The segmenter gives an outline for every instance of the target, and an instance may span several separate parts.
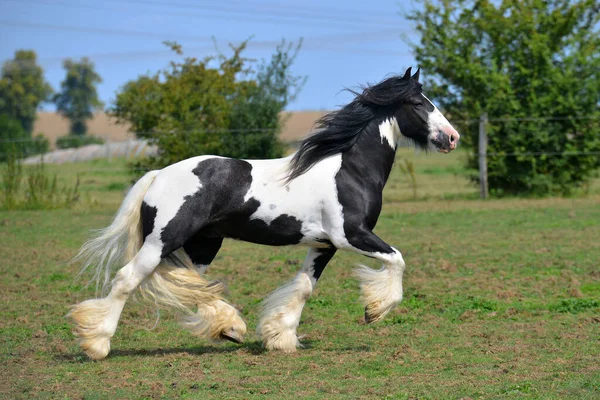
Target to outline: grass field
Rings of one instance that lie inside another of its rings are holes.
[[[99,362],[88,361],[75,344],[68,321],[64,317],[70,305],[93,296],[93,290],[74,280],[79,266],[67,264],[92,229],[108,224],[130,180],[122,162],[101,162],[49,167],[68,183],[80,174],[82,201],[74,210],[0,212],[0,288],[1,398],[202,398],[217,399],[274,398],[513,399],[600,399],[600,185],[594,181],[587,195],[568,199],[529,199],[477,200],[478,189],[469,185],[459,161],[461,153],[428,156],[402,152],[415,163],[418,186],[415,200],[407,178],[396,168],[384,196],[386,202],[376,233],[402,251],[407,264],[404,302],[380,324],[364,325],[357,283],[351,273],[357,262],[377,267],[373,261],[352,254],[338,253],[326,270],[306,308],[299,329],[306,347],[293,355],[264,352],[254,332],[260,301],[272,290],[290,279],[300,267],[305,251],[300,248],[270,248],[227,240],[209,272],[210,277],[223,278],[229,286],[229,298],[241,311],[251,331],[243,345],[215,344],[193,337],[177,325],[175,316],[163,311],[155,329],[156,314],[154,307],[132,301],[127,305],[108,358]]]

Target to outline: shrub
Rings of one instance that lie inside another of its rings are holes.
[[[283,149],[277,137],[281,128],[280,113],[302,86],[304,78],[291,76],[290,69],[300,47],[284,43],[279,46],[270,61],[255,65],[241,56],[246,44],[234,48],[231,58],[220,55],[199,60],[195,58],[185,58],[183,62],[172,62],[169,68],[127,83],[117,96],[114,107],[109,111],[121,121],[128,122],[138,137],[146,139],[160,149],[157,156],[140,161],[133,167],[137,170],[160,168],[189,157],[205,154],[212,154],[240,158],[273,158],[283,155]],[[180,45],[167,43],[178,54],[182,54]]]
[[[60,149],[74,148],[78,148],[84,146],[94,144],[102,144],[105,142],[102,138],[94,136],[88,135],[67,135],[61,137],[57,139],[56,143],[56,147]]]
[[[491,195],[522,194],[532,195],[567,194],[574,189],[586,184],[600,166],[600,73],[600,59],[598,55],[600,7],[592,0],[555,1],[514,1],[426,0],[419,9],[414,9],[409,15],[422,39],[414,45],[416,59],[428,75],[427,91],[454,120],[476,120],[484,112],[488,114],[488,180]],[[478,128],[476,122],[461,129],[462,143],[472,151],[466,166],[476,170],[478,165]]]

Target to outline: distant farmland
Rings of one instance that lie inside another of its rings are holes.
[[[326,112],[323,111],[300,111],[287,113],[283,116],[285,124],[281,137],[282,141],[289,142],[296,141],[304,137],[311,131],[315,121]],[[115,119],[110,117],[103,112],[95,113],[94,118],[88,122],[88,133],[92,135],[97,136],[109,141],[123,141],[134,137],[133,133],[128,131],[129,127],[128,125],[117,124]],[[56,139],[67,134],[69,129],[69,122],[56,113],[46,112],[39,112],[34,128],[35,134],[41,133],[50,140],[51,146],[54,147]]]

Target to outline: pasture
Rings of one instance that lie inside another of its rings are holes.
[[[427,155],[401,151],[401,156],[415,161],[417,185],[416,200],[406,177],[396,165],[385,192],[385,205],[375,232],[402,252],[407,264],[404,300],[381,324],[364,325],[357,280],[351,274],[357,263],[378,267],[372,260],[339,251],[325,271],[305,309],[299,331],[306,347],[294,354],[266,353],[254,334],[261,300],[272,290],[289,280],[300,267],[306,250],[299,248],[271,248],[227,240],[209,271],[209,277],[221,278],[228,284],[230,300],[240,309],[250,331],[244,344],[215,344],[193,337],[178,326],[175,315],[162,311],[156,328],[157,311],[150,305],[133,301],[127,304],[108,359],[92,363],[78,349],[65,316],[71,304],[90,297],[95,290],[74,279],[79,267],[67,263],[92,230],[108,225],[130,180],[123,161],[104,161],[47,167],[69,183],[80,173],[82,202],[71,210],[0,212],[0,263],[2,307],[0,313],[1,372],[0,395],[4,398],[258,398],[529,399],[598,399],[600,395],[600,184],[596,180],[588,189],[589,193],[566,199],[526,199],[478,200],[478,189],[469,184],[459,160],[465,154]]]

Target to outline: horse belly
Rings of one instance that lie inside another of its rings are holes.
[[[244,222],[240,222],[233,224],[229,224],[221,229],[221,234],[226,237],[245,241],[253,243],[275,246],[295,245],[300,244],[304,236],[302,233],[302,223],[293,217],[285,216],[281,216],[273,220],[270,224],[260,219],[249,219]]]
[[[206,229],[217,235],[258,244],[274,246],[303,245],[317,247],[327,247],[330,243],[326,234],[318,223],[303,221],[294,216],[282,214],[272,219],[264,219],[255,217],[245,218],[233,218]]]

